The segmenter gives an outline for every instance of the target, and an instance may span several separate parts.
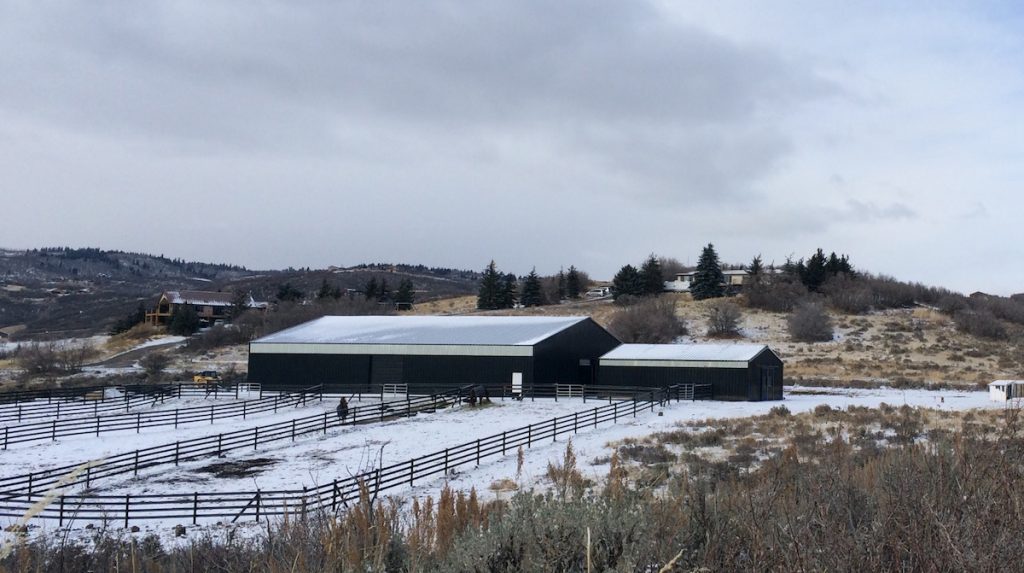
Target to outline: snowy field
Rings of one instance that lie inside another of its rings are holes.
[[[322,484],[375,467],[381,467],[558,416],[591,409],[603,403],[578,399],[530,401],[498,401],[484,408],[459,407],[383,423],[341,428],[266,445],[261,448],[172,466],[143,470],[138,477],[126,476],[106,478],[92,486],[97,493],[124,494],[291,489]],[[388,490],[387,494],[406,498],[437,495],[446,484],[465,491],[474,486],[483,499],[510,494],[492,491],[489,486],[499,480],[513,479],[521,489],[544,488],[547,464],[560,461],[571,436],[581,473],[599,483],[607,473],[607,464],[592,464],[595,459],[609,456],[611,443],[677,428],[681,424],[697,420],[744,417],[769,413],[770,408],[783,404],[793,413],[809,411],[822,404],[842,408],[853,405],[875,407],[880,404],[920,406],[946,410],[1005,407],[989,400],[986,392],[873,389],[834,389],[787,387],[785,402],[681,402],[646,411],[613,425],[609,423],[538,444],[526,452],[522,475],[516,477],[516,455],[486,460],[478,467],[467,463],[451,474]],[[302,408],[294,408],[259,418],[183,429],[132,434],[116,439],[73,439],[30,449],[0,452],[0,475],[12,475],[154,445],[287,420],[333,409],[334,399]],[[170,540],[173,523],[150,522],[139,525]],[[191,535],[224,531],[213,524],[188,529]],[[216,469],[226,464],[242,471],[225,473]],[[55,528],[53,523],[37,522],[40,531]],[[258,525],[242,525],[243,531],[260,532]]]

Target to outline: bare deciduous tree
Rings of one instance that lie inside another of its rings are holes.
[[[707,335],[713,337],[726,338],[739,336],[739,323],[742,316],[740,309],[734,302],[728,300],[720,299],[714,301],[708,305],[707,312]]]
[[[831,341],[833,337],[833,324],[831,319],[820,303],[809,301],[798,305],[788,319],[788,327],[791,338],[796,341],[807,342],[814,342]]]
[[[687,329],[685,321],[676,315],[674,302],[670,299],[664,298],[646,298],[617,312],[612,318],[608,326],[609,330],[622,341],[628,343],[668,343],[687,333]]]

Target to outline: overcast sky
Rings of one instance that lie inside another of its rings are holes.
[[[963,291],[1024,292],[1024,193],[1024,75],[1024,15],[1013,3],[879,2],[645,2],[641,1],[391,2],[27,2],[0,2],[0,247],[94,246],[260,268],[315,267],[383,261],[481,269],[492,257],[505,272],[549,274],[573,263],[601,279],[653,252],[694,263],[703,245],[712,241],[726,262],[746,262],[760,252],[768,262],[808,256],[817,247],[848,254],[857,268]]]

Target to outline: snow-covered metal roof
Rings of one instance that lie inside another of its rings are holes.
[[[659,361],[700,362],[749,362],[769,347],[765,345],[751,344],[623,344],[602,356],[600,360]]]
[[[989,383],[988,386],[997,386],[1018,385],[1024,385],[1024,380],[996,380]]]
[[[588,319],[588,317],[506,317],[496,316],[476,317],[454,316],[326,316],[255,340],[252,344],[334,344],[409,345],[475,345],[498,346],[532,346],[559,332]]]
[[[219,307],[232,306],[235,294],[228,292],[194,291],[167,291],[164,294],[170,304],[184,304]],[[247,305],[251,308],[265,308],[268,303],[255,301],[251,295],[248,298]]]

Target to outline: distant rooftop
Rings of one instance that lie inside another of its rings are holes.
[[[731,362],[750,361],[766,349],[767,345],[749,344],[623,344],[603,356],[601,360],[632,360],[673,361]]]
[[[235,294],[228,292],[196,291],[168,291],[164,293],[171,304],[184,304],[208,306],[230,306],[233,302]],[[264,302],[257,302],[249,295],[247,305],[251,308],[262,308],[268,305]]]
[[[427,316],[327,316],[254,340],[253,344],[269,343],[280,344],[357,344],[532,346],[557,333],[588,319],[587,317]]]

